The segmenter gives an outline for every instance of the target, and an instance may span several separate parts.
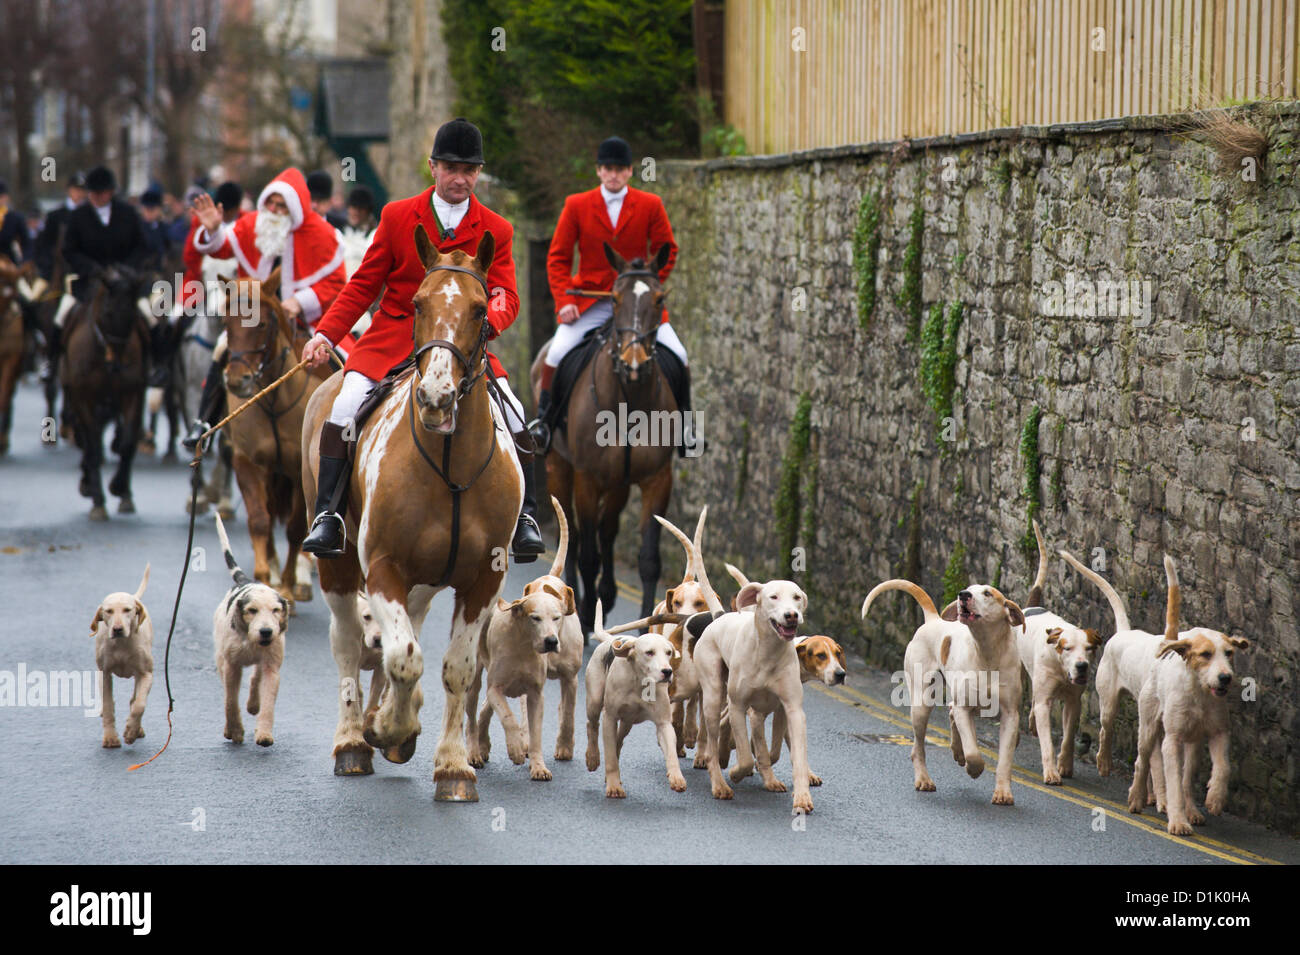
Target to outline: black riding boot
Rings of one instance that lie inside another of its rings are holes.
[[[321,558],[341,557],[345,552],[346,540],[344,517],[346,512],[351,466],[349,446],[343,437],[343,426],[327,421],[322,428],[320,443],[320,461],[317,494],[314,511],[315,517],[309,534],[304,540],[301,550]]]
[[[690,373],[689,366],[685,366],[683,379],[680,387],[675,395],[679,410],[682,414],[682,442],[677,449],[679,457],[697,457],[703,454],[706,444],[704,438],[697,433],[695,426],[695,416],[692,412],[690,390]]]
[[[148,378],[148,383],[150,387],[166,388],[170,380],[169,358],[172,351],[171,344],[171,335],[172,329],[165,318],[159,318],[156,324],[150,327],[150,368]]]
[[[544,455],[548,453],[551,441],[551,395],[550,390],[542,390],[539,395],[537,414],[534,420],[526,425],[527,431],[536,445],[539,453]]]
[[[524,477],[524,494],[522,507],[512,542],[512,555],[517,563],[533,563],[545,548],[536,516],[536,500],[534,462],[534,454],[517,450],[519,445],[527,439],[528,432],[520,432],[514,436],[517,451]]]
[[[222,417],[225,395],[223,376],[223,362],[214,360],[211,364],[205,379],[198,410],[199,416],[193,423],[189,432],[181,441],[183,447],[190,452],[194,451],[203,435],[213,424]]]

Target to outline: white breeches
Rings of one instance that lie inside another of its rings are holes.
[[[548,349],[545,364],[552,368],[557,367],[561,359],[579,343],[589,330],[598,327],[608,320],[612,313],[612,301],[603,298],[580,315],[574,322],[558,326]],[[660,325],[657,334],[658,343],[674,352],[684,365],[688,364],[687,352],[669,322]]]
[[[365,397],[377,382],[355,371],[347,371],[341,386],[332,406],[328,421],[344,428],[353,420]],[[523,430],[527,426],[523,407],[511,389],[506,379],[497,379],[496,383],[504,398],[502,410],[512,434]]]
[[[76,298],[70,294],[65,293],[61,298],[53,322],[56,327],[62,329],[66,320],[67,315],[77,303]]]

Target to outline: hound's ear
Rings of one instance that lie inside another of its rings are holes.
[[[1013,601],[1006,599],[1004,603],[1007,613],[1009,623],[1013,626],[1025,626],[1025,618],[1023,612],[1019,606]]]
[[[149,619],[148,611],[140,600],[135,600],[135,607],[137,619],[137,627],[145,621]]]
[[[666,591],[665,598],[665,605],[666,611],[670,613],[675,612],[673,605],[675,594],[675,588],[670,588]]]
[[[805,660],[808,650],[808,645],[806,639],[797,643],[795,647],[797,656],[801,663]]]
[[[664,243],[659,249],[655,256],[652,266],[653,270],[657,275],[665,266],[671,253],[671,247],[668,243]]]
[[[954,601],[943,609],[940,615],[943,620],[951,622],[956,621],[958,617],[958,601]]]
[[[1088,628],[1084,630],[1089,647],[1095,647],[1100,645],[1103,643],[1103,639],[1095,629]]]
[[[674,646],[671,657],[671,662],[675,663],[679,662],[683,658],[683,654],[678,648]]]
[[[436,260],[439,254],[430,239],[427,232],[422,224],[417,224],[414,235],[417,252],[421,262],[427,270]]]
[[[478,269],[486,276],[492,266],[495,255],[495,238],[492,232],[485,231],[476,251],[475,259]]]
[[[496,607],[498,612],[508,612],[511,608],[511,604],[505,601],[500,597],[498,595]]]
[[[90,625],[90,631],[92,635],[96,634],[100,625],[103,621],[104,617],[104,609],[102,605],[98,607]]]
[[[564,612],[566,616],[576,614],[576,603],[573,588],[565,586],[564,602],[565,608]]]
[[[626,260],[619,255],[608,242],[604,242],[603,246],[606,259],[616,273],[621,273],[626,267]]]
[[[736,608],[738,611],[750,606],[756,606],[762,588],[761,584],[751,582],[743,587],[735,598],[736,602]]]
[[[242,598],[232,603],[231,616],[231,624],[237,632],[244,635],[248,635],[248,628],[245,616],[246,603]]]
[[[1046,642],[1050,645],[1055,644],[1063,631],[1063,628],[1055,627],[1046,631]]]
[[[279,597],[279,603],[283,617],[283,622],[281,627],[282,631],[287,625],[287,620],[290,613],[290,608],[288,600],[281,594]]]
[[[1156,651],[1156,656],[1161,659],[1171,653],[1175,653],[1185,659],[1187,653],[1192,647],[1191,641],[1187,640],[1180,640],[1178,641],[1163,641],[1158,647]]]
[[[636,645],[636,638],[621,638],[615,640],[612,645],[612,651],[615,656],[627,658],[634,650]]]
[[[1234,647],[1241,650],[1247,650],[1251,646],[1250,641],[1242,637],[1229,637],[1228,642]]]
[[[563,601],[564,597],[562,593],[554,588],[555,587],[549,583],[542,583],[541,590],[550,595],[558,600]]]

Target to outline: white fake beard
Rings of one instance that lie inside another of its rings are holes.
[[[285,242],[291,230],[292,221],[289,215],[273,213],[264,209],[258,212],[255,223],[255,244],[261,255],[276,256],[283,252]]]

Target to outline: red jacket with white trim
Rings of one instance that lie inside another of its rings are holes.
[[[573,304],[583,313],[599,299],[565,295],[566,288],[609,291],[617,275],[604,256],[603,245],[606,241],[625,259],[643,258],[648,260],[666,242],[672,247],[668,259],[658,276],[661,282],[666,280],[674,266],[678,250],[663,202],[657,195],[627,186],[616,227],[611,225],[601,187],[568,196],[551,242],[547,258],[548,278],[557,313],[566,305]],[[579,251],[579,272],[572,276],[574,243]],[[666,309],[663,320],[668,321]]]
[[[302,308],[302,317],[311,328],[333,302],[346,282],[343,251],[333,227],[313,210],[303,174],[290,166],[264,188],[257,201],[258,211],[270,195],[277,194],[283,197],[290,210],[291,230],[286,239],[281,259],[280,299],[296,298]],[[236,258],[239,266],[238,276],[265,280],[273,269],[273,257],[262,255],[255,243],[255,229],[258,212],[245,212],[232,226],[224,223],[212,236],[201,225],[193,236],[193,246],[198,252],[218,258]]]
[[[383,288],[384,294],[370,326],[350,353],[345,368],[377,380],[412,354],[412,300],[427,273],[415,245],[415,226],[423,224],[433,245],[443,254],[458,250],[474,256],[483,235],[491,231],[495,240],[495,255],[486,280],[490,291],[487,318],[494,339],[515,321],[519,308],[512,251],[513,227],[471,195],[468,209],[451,237],[442,241],[431,204],[434,188],[430,187],[420,194],[384,205],[378,228],[359,268],[318,324],[317,331],[335,344],[346,334]],[[506,377],[499,360],[489,352],[488,358],[495,376]]]

